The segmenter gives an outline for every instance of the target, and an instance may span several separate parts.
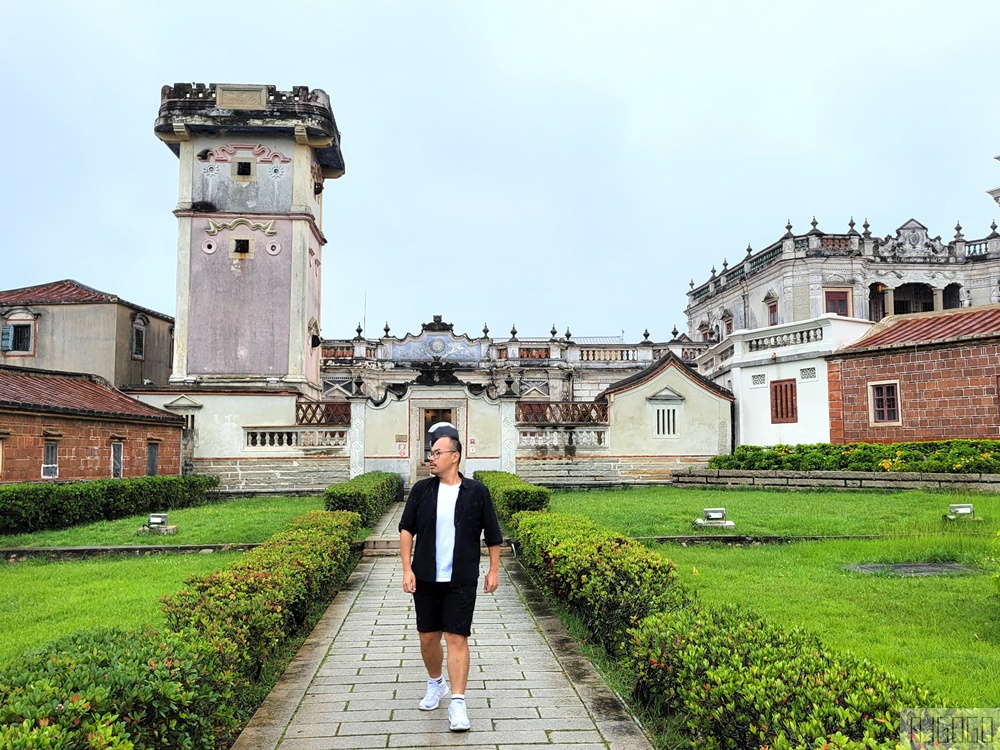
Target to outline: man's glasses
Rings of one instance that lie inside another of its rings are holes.
[[[428,455],[429,458],[438,459],[442,454],[449,453],[456,453],[459,451],[451,450],[435,450],[429,452]]]

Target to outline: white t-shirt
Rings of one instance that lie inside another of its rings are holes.
[[[436,536],[436,582],[450,582],[452,575],[455,538],[455,508],[461,483],[449,486],[439,482],[437,499]]]

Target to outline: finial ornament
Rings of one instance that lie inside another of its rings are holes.
[[[748,243],[746,250],[746,254],[748,258],[751,255],[753,251],[750,243],[748,242]]]
[[[870,229],[870,225],[866,217],[863,225],[862,225],[864,229],[863,236],[867,238],[871,237]]]
[[[567,341],[571,339],[571,333],[569,328],[568,326],[565,333],[565,337]]]
[[[955,227],[955,235],[954,239],[957,241],[964,239],[964,235],[962,233],[962,226],[958,220]]]
[[[386,337],[388,337],[390,332],[390,328],[388,323],[387,320],[383,329]]]
[[[695,285],[692,277],[691,279],[688,286],[692,289],[693,289]]]
[[[789,219],[786,224],[785,227],[787,232],[791,233],[793,226]]]
[[[818,221],[816,219],[815,215],[814,215],[811,222],[811,225],[814,230],[816,229],[818,225]]]
[[[512,341],[513,340],[517,340],[516,338],[517,332],[516,325],[512,325],[511,331],[510,332]]]
[[[854,222],[853,217],[852,215],[848,223],[850,230],[854,230],[855,226],[855,220]]]
[[[557,334],[557,330],[553,322],[552,328],[550,330],[550,334],[553,340],[555,338]]]
[[[644,341],[648,341],[650,336],[650,332],[649,334],[648,328],[646,328],[643,333]]]
[[[671,333],[673,338],[676,339],[678,335],[678,330],[676,324],[675,324],[672,329]]]
[[[723,271],[726,271],[728,267],[728,262],[726,258],[724,258],[722,266]]]
[[[484,337],[488,337],[489,331],[488,325],[485,322],[482,330],[483,332]]]
[[[362,334],[363,330],[360,321],[356,329],[357,336],[360,338]]]
[[[711,277],[713,278],[717,275],[717,271],[714,265],[713,265],[711,269]]]

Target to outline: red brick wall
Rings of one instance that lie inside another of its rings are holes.
[[[1000,434],[1000,399],[998,395],[998,377],[1000,373],[1000,342],[990,342],[928,349],[889,351],[859,357],[830,359],[829,391],[831,411],[831,443],[862,442],[911,442],[944,439],[996,439]],[[876,425],[869,422],[869,382],[898,380],[900,425]]]
[[[111,476],[112,435],[123,443],[123,477],[140,477],[146,475],[147,459],[147,442],[158,442],[158,475],[180,475],[180,447],[182,426],[153,425],[24,413],[2,412],[0,417],[0,483],[15,482],[61,481],[106,478]],[[41,470],[46,439],[58,441],[58,478],[42,479]],[[61,433],[61,437],[47,436],[43,433]]]

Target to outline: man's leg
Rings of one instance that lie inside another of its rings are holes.
[[[442,635],[441,631],[423,632],[419,633],[421,654],[429,678],[434,679],[441,678],[443,662],[443,650],[441,641]]]
[[[444,636],[447,644],[447,654],[448,670],[451,687],[452,695],[464,695],[470,667],[470,654],[467,636],[445,632]],[[439,656],[438,664],[442,663]],[[425,656],[425,665],[427,660]]]

